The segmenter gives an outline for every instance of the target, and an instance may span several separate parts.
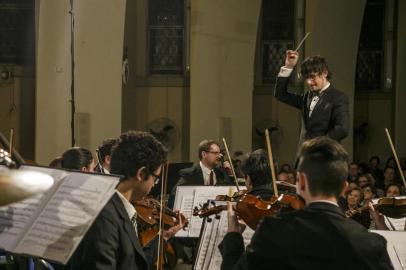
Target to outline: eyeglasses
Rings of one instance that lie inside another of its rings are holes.
[[[154,177],[154,185],[158,184],[160,180],[160,176],[153,174],[155,173],[150,173],[152,174],[150,175]]]
[[[207,151],[207,153],[210,153],[215,155],[219,155],[222,153],[219,151]]]
[[[310,74],[306,77],[303,79],[308,80],[315,80],[316,78],[321,76],[321,72],[320,74],[315,73],[311,73],[313,74]]]

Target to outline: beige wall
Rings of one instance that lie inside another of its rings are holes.
[[[191,56],[190,60],[191,72],[190,107],[190,160],[196,160],[196,151],[198,143],[203,139],[210,139],[221,140],[222,136],[226,137],[231,151],[240,150],[247,151],[251,150],[252,106],[254,54],[260,6],[260,0],[225,0],[221,1],[209,0],[196,0],[191,3]]]
[[[125,0],[112,1],[102,0],[91,0],[87,1],[75,1],[75,74],[76,108],[78,125],[76,127],[78,141],[77,145],[89,148],[93,151],[104,138],[118,136],[121,130],[121,66],[123,43]],[[36,144],[36,161],[42,164],[47,164],[51,159],[60,154],[71,145],[70,112],[70,30],[69,1],[62,1],[40,0],[39,5],[39,21],[37,51]]]
[[[70,23],[68,15],[68,0],[62,1],[42,0],[38,2],[39,16],[38,20],[36,66],[37,73],[36,90],[36,142],[35,146],[36,152],[36,161],[41,164],[47,164],[53,158],[61,153],[70,146],[70,120],[69,95],[70,83],[69,44],[70,40],[69,35],[69,28]]]

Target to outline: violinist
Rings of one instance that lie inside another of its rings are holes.
[[[137,213],[130,201],[141,201],[150,191],[161,172],[162,164],[166,161],[167,151],[163,144],[150,134],[146,132],[129,131],[120,136],[113,150],[111,160],[111,173],[123,176],[118,185],[116,192],[98,216],[80,244],[69,263],[70,269],[101,269],[105,270],[112,269],[118,270],[137,269],[148,269],[148,263],[139,241],[136,221]]]
[[[377,210],[373,206],[372,202],[368,202],[367,206],[369,210],[372,220],[375,225],[376,229],[381,230],[397,230],[400,229],[395,227],[391,219],[382,214]],[[402,195],[401,190],[399,185],[395,184],[392,184],[388,185],[385,193],[385,197],[395,197],[400,196]],[[402,218],[400,222],[397,223],[402,224],[404,224],[404,228],[399,228],[406,231],[406,218]]]
[[[218,168],[222,165],[225,169],[231,167],[228,161],[221,164],[222,155],[220,149],[220,145],[216,141],[210,140],[204,140],[199,144],[198,151],[199,163],[194,165],[190,168],[183,169],[179,173],[180,178],[176,186],[187,185],[217,185],[232,184],[230,178],[225,170]],[[173,189],[176,190],[176,187]]]
[[[104,140],[100,146],[98,148],[99,161],[101,166],[103,167],[103,169],[102,173],[107,174],[109,174],[111,169],[110,162],[111,164],[111,155],[112,149],[115,144],[118,140],[114,138],[110,138],[105,140]],[[100,170],[101,172],[101,168],[97,168]]]
[[[303,144],[299,153],[299,159],[297,173],[297,191],[305,199],[307,206],[302,210],[266,217],[259,226],[245,252],[242,234],[244,226],[239,223],[230,204],[228,211],[228,232],[219,247],[223,258],[221,270],[236,269],[393,269],[386,248],[386,240],[380,235],[368,232],[366,228],[346,217],[337,205],[337,198],[346,188],[346,178],[348,174],[348,155],[342,146],[332,139],[325,137],[318,137],[307,141]]]
[[[252,195],[257,196],[264,200],[269,200],[274,194],[271,183],[271,178],[269,165],[266,152],[262,148],[254,151],[248,155],[247,159],[243,160],[241,169],[245,176],[245,181],[248,193]]]
[[[96,162],[90,150],[80,147],[72,147],[63,153],[60,159],[59,164],[55,161],[55,164],[51,164],[54,166],[59,166],[62,168],[81,171],[84,172],[95,172]],[[53,160],[58,160],[57,158]]]

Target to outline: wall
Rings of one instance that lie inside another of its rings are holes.
[[[148,63],[149,50],[148,46],[148,0],[141,0],[139,1],[127,1],[124,46],[128,49],[129,69],[130,70],[128,83],[123,87],[122,106],[122,130],[147,130],[151,127],[151,123],[156,123],[164,118],[171,119],[177,128],[177,134],[174,138],[176,141],[168,155],[169,162],[176,162],[187,161],[187,154],[183,149],[185,143],[188,140],[184,134],[188,124],[184,122],[185,108],[189,103],[184,94],[189,90],[184,86],[188,84],[182,75],[153,75],[149,74]],[[159,131],[156,126],[153,131]]]
[[[76,127],[77,145],[94,150],[104,138],[118,136],[121,130],[121,65],[123,45],[124,19],[126,1],[88,0],[90,1],[74,1],[75,25],[75,80],[77,123]],[[70,111],[70,87],[71,83],[70,70],[70,28],[69,1],[40,0],[38,4],[39,14],[39,23],[37,37],[37,59],[36,134],[36,161],[45,164],[71,146]]]
[[[190,105],[190,160],[197,160],[196,151],[198,143],[203,139],[211,139],[220,140],[225,135],[231,151],[241,150],[246,151],[251,150],[253,72],[256,36],[261,2],[257,0],[225,0],[221,1],[209,0],[194,0],[191,5],[191,56],[190,60],[191,70]]]
[[[34,7],[21,7],[21,3],[15,3],[15,5],[9,1],[11,5],[1,4],[2,14],[6,10],[15,15],[14,22],[11,21],[4,26],[10,34],[16,37],[20,36],[19,40],[24,43],[18,44],[21,50],[19,55],[15,59],[8,61],[5,59],[0,64],[0,72],[8,73],[7,78],[0,77],[0,132],[9,140],[11,127],[14,131],[13,147],[26,160],[34,160],[34,140],[35,120],[34,116],[35,108],[35,70],[34,66],[35,52],[35,12]],[[20,7],[24,12],[25,19],[17,23],[22,24],[10,32],[10,27],[9,23],[14,24],[20,19]],[[5,42],[12,42],[13,38],[10,40],[5,40]],[[20,27],[26,27],[26,29],[20,29]]]

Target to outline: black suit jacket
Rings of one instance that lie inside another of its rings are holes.
[[[311,100],[309,91],[302,95],[287,92],[289,81],[289,77],[279,77],[278,76],[274,94],[278,100],[297,108],[302,111],[302,127],[300,143],[305,140],[320,136],[326,135],[333,139],[340,141],[346,137],[347,137],[349,128],[349,118],[348,97],[342,92],[336,89],[331,85],[325,90],[323,92],[312,113],[311,117],[309,117],[309,107]]]
[[[328,203],[318,202],[311,204],[302,210],[265,218],[259,226],[245,252],[242,235],[238,233],[228,233],[220,245],[220,250],[223,257],[222,270],[235,269],[337,269],[393,269],[386,248],[386,240],[380,235],[368,232],[364,227],[345,217],[339,207]]]
[[[204,185],[204,182],[203,173],[199,163],[197,163],[192,166],[192,167],[184,169],[179,171],[179,174],[180,178],[176,186],[185,185]],[[231,180],[224,170],[222,170],[217,167],[213,170],[216,176],[216,185],[223,185],[232,184]]]
[[[85,236],[70,262],[70,269],[78,270],[83,269],[89,270],[91,269],[106,270],[110,269],[119,270],[126,270],[130,269],[135,270],[148,269],[147,261],[132,224],[121,200],[117,194],[114,194],[112,198],[103,209]]]

